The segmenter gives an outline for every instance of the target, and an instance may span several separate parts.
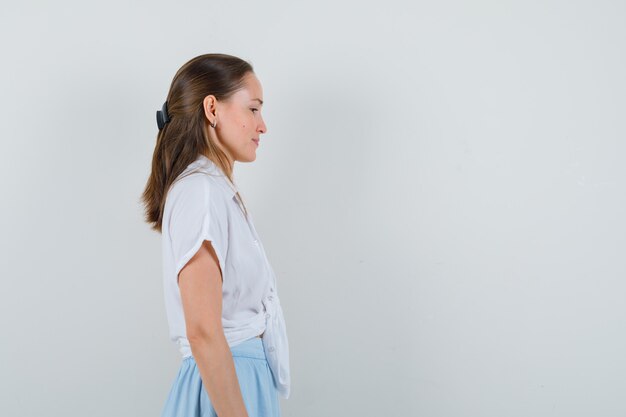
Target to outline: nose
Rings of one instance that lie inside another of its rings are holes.
[[[259,125],[258,130],[260,133],[266,133],[267,131],[267,127],[262,117]]]

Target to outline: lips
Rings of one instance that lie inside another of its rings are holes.
[[[257,144],[258,147],[259,143],[259,139],[253,139],[251,140]]]

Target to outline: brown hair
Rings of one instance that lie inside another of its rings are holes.
[[[141,197],[145,212],[145,220],[150,224],[152,229],[161,232],[164,205],[168,190],[171,185],[190,163],[196,160],[199,155],[204,155],[216,164],[233,183],[232,168],[227,157],[208,135],[209,120],[204,116],[203,99],[208,95],[214,95],[217,100],[227,100],[237,91],[243,88],[245,75],[254,70],[250,63],[232,55],[214,53],[197,56],[186,63],[177,71],[172,81],[167,97],[167,108],[170,119],[158,133],[152,160],[152,170]]]

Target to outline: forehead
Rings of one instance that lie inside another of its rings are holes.
[[[238,91],[234,94],[240,99],[249,101],[258,98],[263,100],[263,93],[261,84],[257,77],[252,73],[248,73],[244,78],[244,84],[241,90]]]

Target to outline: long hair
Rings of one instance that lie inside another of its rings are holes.
[[[214,53],[197,56],[186,63],[177,71],[172,81],[167,97],[167,108],[170,119],[158,133],[152,160],[152,169],[141,198],[145,211],[145,221],[151,225],[151,229],[161,232],[164,205],[168,190],[171,185],[190,163],[196,160],[199,155],[204,155],[216,164],[233,183],[232,168],[225,153],[215,144],[208,134],[208,121],[204,114],[203,99],[208,95],[214,95],[217,100],[226,100],[243,87],[245,74],[253,71],[252,65],[248,62],[232,55]]]

